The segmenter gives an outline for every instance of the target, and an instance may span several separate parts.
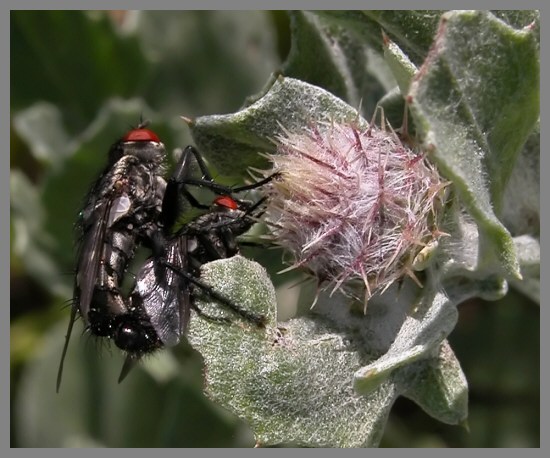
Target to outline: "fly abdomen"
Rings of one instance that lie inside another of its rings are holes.
[[[101,251],[96,282],[93,288],[92,296],[88,312],[85,320],[91,333],[96,336],[111,338],[116,328],[114,321],[118,316],[126,314],[128,310],[127,302],[121,290],[122,284],[127,267],[135,252],[137,235],[135,227],[124,225],[122,221],[117,221],[107,233]]]
[[[92,308],[88,313],[88,321],[89,323],[88,328],[92,335],[99,337],[110,337],[113,333],[114,325],[114,321],[117,315],[111,315],[111,314],[102,312],[101,309],[96,308]],[[100,291],[99,294],[103,294]]]
[[[150,353],[163,346],[163,344],[147,316],[143,316],[139,313],[129,313],[115,317],[112,323],[112,336],[115,343],[119,348],[135,356]]]
[[[112,232],[110,243],[104,243],[103,258],[100,263],[97,282],[94,288],[91,302],[87,317],[88,327],[92,334],[99,337],[105,337],[116,340],[117,331],[121,326],[121,320],[128,316],[129,310],[128,300],[124,295],[121,288],[127,266],[135,250],[135,237],[130,233]]]
[[[135,236],[131,230],[124,231],[111,232],[109,237],[104,244],[98,271],[97,282],[94,288],[90,310],[97,310],[114,315],[125,313],[128,310],[120,290],[126,269],[130,261],[133,257],[136,245],[135,240]]]

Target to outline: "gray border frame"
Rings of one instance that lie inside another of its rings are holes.
[[[460,9],[488,9],[492,6],[501,9],[539,9],[544,19],[546,6],[541,1],[515,2],[490,0],[481,5],[479,1],[452,2],[418,1],[413,4],[391,1],[378,1],[342,0],[337,3],[324,0],[312,2],[282,0],[261,5],[257,2],[246,0],[226,2],[208,0],[196,1],[158,0],[154,2],[138,0],[107,1],[103,0],[78,2],[63,0],[44,2],[33,0],[11,1],[3,1],[0,10],[0,50],[3,64],[0,68],[0,134],[6,145],[9,137],[10,70],[9,66],[10,50],[10,10],[37,9],[90,9],[218,9],[297,9],[302,8],[325,9],[359,9],[363,8],[402,9],[413,7],[417,9],[456,7]],[[512,457],[517,456],[517,450],[438,450],[407,449],[403,452],[393,450],[377,449],[373,450],[338,450],[348,456],[382,455],[393,456],[398,453],[404,453],[408,456],[463,456],[467,454],[501,457],[503,453]],[[0,411],[3,415],[0,420],[0,446],[3,451],[1,456],[28,456],[35,453],[30,450],[8,449],[10,425],[9,408],[9,370],[0,370]],[[154,452],[163,456],[211,456],[222,452],[224,456],[244,456],[254,453],[294,456],[297,451],[290,449],[234,450],[219,449],[205,450],[198,449],[186,450],[168,449]],[[149,457],[152,453],[148,450],[121,450],[81,449],[75,450],[51,449],[37,449],[40,457],[87,456],[114,456]],[[0,234],[9,234],[9,154],[0,154],[0,178],[2,211],[6,216],[0,219]],[[9,307],[0,307],[0,358],[4,369],[9,363]],[[547,416],[548,398],[541,393],[541,430],[545,431],[548,426]],[[298,453],[302,456],[334,456],[331,451],[300,449]],[[9,287],[6,263],[2,265],[1,290],[7,294]],[[4,260],[9,258],[9,239],[3,236],[0,247]],[[547,71],[548,61],[543,51],[545,47],[541,45],[541,76]],[[541,111],[544,111],[548,97],[541,83]],[[522,455],[539,456],[543,454],[537,449],[521,450]],[[548,362],[541,358],[541,374],[547,374]],[[541,332],[541,345],[544,349],[549,338]],[[544,155],[541,159],[542,170],[546,170],[543,164],[549,161]],[[541,127],[541,138],[545,144],[545,128]],[[541,42],[544,42],[544,32],[541,25]],[[541,450],[546,440],[541,434]],[[541,227],[541,241],[546,232]],[[543,292],[549,286],[542,282]],[[541,391],[546,388],[546,383],[541,383]],[[542,183],[543,193],[548,184]],[[543,205],[541,215],[546,213]]]

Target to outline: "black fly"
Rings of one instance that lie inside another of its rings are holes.
[[[73,304],[68,330],[58,374],[57,389],[60,385],[63,363],[74,321],[78,312],[91,333],[97,336],[112,337],[117,327],[116,318],[127,312],[127,306],[120,289],[124,275],[138,243],[150,240],[157,231],[166,187],[164,177],[165,148],[155,133],[141,125],[130,131],[110,148],[107,166],[90,190],[77,224],[80,244],[77,257]]]
[[[238,252],[237,237],[249,229],[260,214],[261,200],[255,204],[235,199],[231,194],[262,186],[268,179],[240,188],[227,187],[214,182],[198,152],[187,146],[168,184],[164,178],[165,149],[155,133],[141,125],[129,132],[110,148],[108,165],[90,191],[79,221],[80,239],[74,289],[74,302],[58,374],[57,389],[60,385],[64,359],[73,325],[78,312],[91,334],[110,339],[128,355],[119,380],[123,379],[135,361],[143,355],[162,347],[176,345],[186,329],[193,303],[193,289],[198,287],[240,315],[258,324],[262,323],[262,318],[243,310],[201,282],[199,278],[200,265],[213,260],[230,257]],[[144,245],[152,249],[153,254],[138,271],[134,287],[128,298],[124,297],[120,289],[124,275],[138,245]],[[192,206],[209,211],[185,225],[175,234],[171,232],[180,210],[182,198],[186,199]],[[208,188],[218,195],[211,206],[201,204],[187,188],[188,185]],[[190,161],[194,158],[202,171],[202,179],[190,178]]]

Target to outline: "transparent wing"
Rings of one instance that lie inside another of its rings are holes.
[[[186,329],[190,314],[190,297],[189,284],[187,278],[178,272],[187,272],[186,237],[178,237],[166,245],[165,260],[157,257],[150,257],[140,270],[136,278],[136,283],[131,296],[134,303],[140,303],[144,309],[160,339],[165,345],[170,346],[176,345],[180,340]],[[139,300],[135,301],[137,295]]]
[[[87,217],[85,222],[78,252],[77,268],[75,282],[75,306],[79,308],[80,313],[86,324],[88,323],[87,317],[98,275],[108,224],[109,215],[112,207],[112,200],[108,199],[101,202],[95,207],[91,215]]]

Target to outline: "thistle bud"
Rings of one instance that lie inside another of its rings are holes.
[[[414,273],[425,261],[415,258],[425,247],[437,247],[437,238],[442,234],[437,226],[442,208],[443,190],[447,184],[440,177],[435,167],[427,161],[425,156],[403,143],[393,130],[371,126],[364,130],[355,125],[332,123],[313,126],[301,133],[285,132],[277,138],[278,152],[270,156],[277,178],[269,185],[267,220],[275,240],[293,256],[293,268],[304,267],[316,276],[320,285],[332,285],[333,291],[354,284],[359,280],[365,287],[365,299],[382,292],[395,281],[408,275],[418,282]]]

